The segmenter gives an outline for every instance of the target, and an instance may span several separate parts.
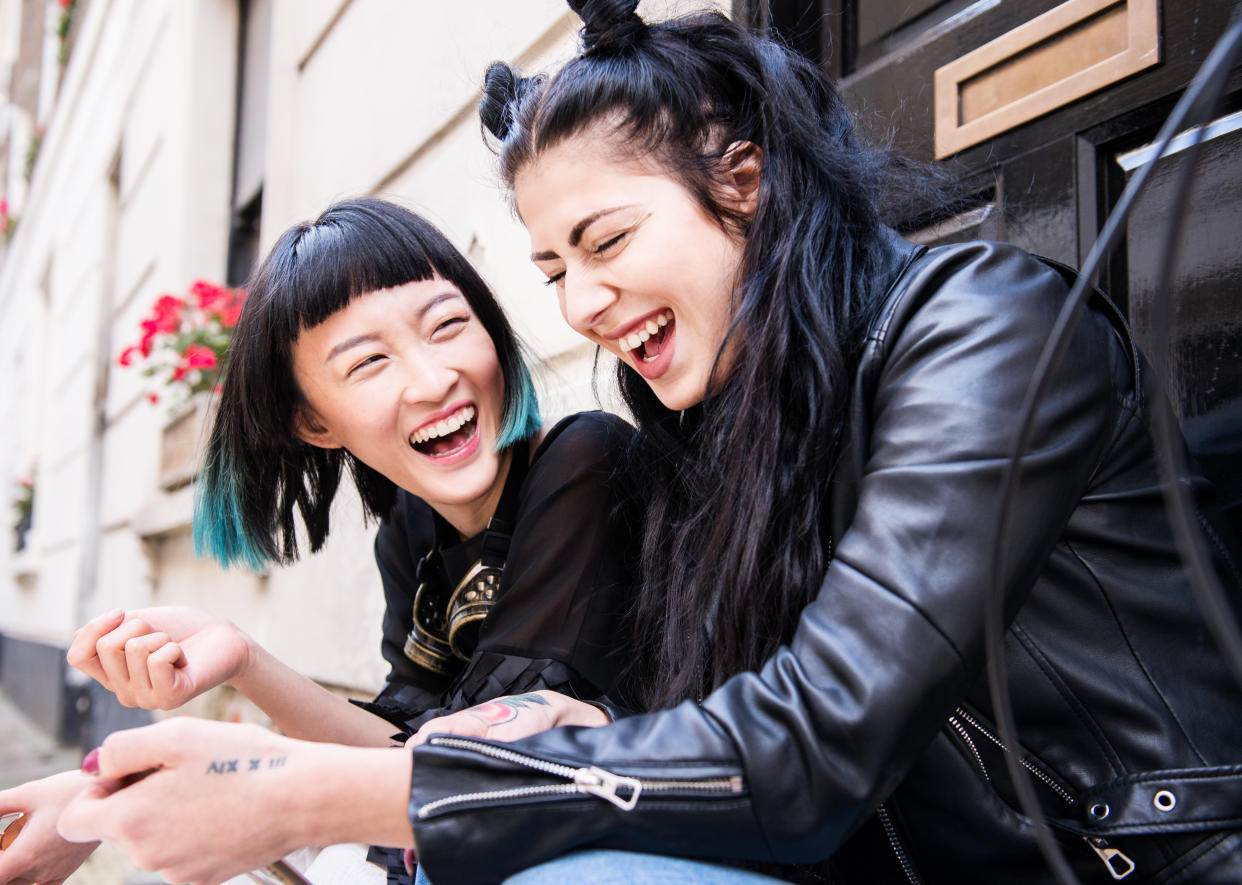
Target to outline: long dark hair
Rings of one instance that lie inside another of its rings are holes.
[[[711,690],[736,673],[759,667],[791,634],[800,612],[817,591],[832,558],[827,515],[836,436],[849,400],[850,382],[877,299],[871,289],[887,247],[877,205],[888,158],[858,142],[851,115],[833,86],[812,63],[770,39],[748,33],[720,14],[707,13],[647,26],[637,17],[633,0],[570,0],[584,21],[582,52],[548,80],[524,80],[502,63],[489,69],[480,115],[499,139],[501,174],[511,186],[517,172],[551,146],[596,124],[613,127],[609,146],[625,157],[650,157],[726,227],[745,239],[729,339],[738,338],[727,377],[715,379],[702,403],[680,414],[668,411],[638,374],[623,364],[619,368],[620,391],[643,431],[635,465],[650,493],[643,543],[643,581],[635,617],[651,707],[667,706]],[[716,175],[730,146],[747,141],[761,148],[762,168],[758,207],[750,219],[733,217],[719,204]]]
[[[499,448],[533,435],[541,426],[532,384],[517,339],[489,288],[470,264],[439,230],[411,210],[369,197],[336,203],[313,221],[296,224],[281,236],[247,283],[247,297],[230,345],[230,359],[196,490],[193,532],[196,552],[209,554],[226,566],[235,563],[259,570],[271,562],[288,563],[298,557],[295,510],[301,515],[311,551],[320,550],[328,534],[330,506],[347,467],[358,490],[367,520],[382,518],[393,508],[397,490],[392,482],[345,450],[319,448],[298,438],[295,420],[306,404],[292,371],[292,346],[302,331],[316,326],[363,294],[438,276],[456,285],[495,344],[505,388]]]

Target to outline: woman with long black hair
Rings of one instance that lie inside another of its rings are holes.
[[[580,707],[563,696],[490,728],[459,714],[426,724],[415,737],[408,811],[422,869],[433,883],[515,881],[728,881],[745,864],[785,878],[840,882],[1047,883],[1050,875],[1003,759],[1019,754],[1069,866],[1081,881],[1235,882],[1242,878],[1242,774],[1238,774],[1242,696],[1205,631],[1166,518],[1149,428],[1163,401],[1119,314],[1100,296],[1088,308],[1037,412],[999,588],[992,580],[993,514],[1025,389],[1070,288],[1073,272],[1006,245],[981,242],[927,249],[902,241],[880,221],[884,159],[858,142],[842,100],[812,63],[711,13],[648,26],[629,0],[573,0],[583,20],[583,51],[550,78],[527,81],[502,64],[489,71],[482,117],[501,142],[500,166],[541,267],[573,328],[617,357],[622,388],[642,431],[632,462],[649,495],[636,638],[649,711],[600,728],[552,728]],[[985,598],[1003,594],[1006,666],[1021,747],[1001,747],[984,678]],[[89,836],[106,810],[143,809],[146,796],[125,791],[67,812],[61,827]],[[1242,583],[1234,557],[1204,504],[1201,524],[1221,579],[1236,603]],[[114,775],[150,761],[161,736],[149,732],[115,738]],[[203,759],[204,733],[177,765]],[[1202,504],[1208,497],[1201,477],[1185,481]]]

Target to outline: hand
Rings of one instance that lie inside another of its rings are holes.
[[[563,725],[600,726],[608,723],[608,717],[598,708],[550,690],[542,690],[536,692],[507,696],[448,715],[429,720],[405,743],[408,748],[424,743],[432,734],[451,734],[477,737],[501,741],[512,741]]]
[[[154,725],[115,733],[106,739],[97,754],[98,775],[67,804],[59,819],[59,833],[70,841],[105,840],[114,843],[139,867],[159,874],[172,883],[217,883],[275,860],[303,845],[293,830],[297,814],[280,803],[296,791],[290,777],[308,777],[297,765],[306,758],[297,751],[310,746],[253,726],[178,718]]]
[[[167,710],[174,709],[211,688],[243,675],[252,660],[250,639],[228,620],[191,607],[159,607],[137,610],[127,613],[117,610],[95,618],[76,632],[66,657],[69,663],[113,692],[123,706]]]
[[[98,842],[84,844],[63,840],[57,832],[56,825],[62,809],[87,785],[88,779],[78,771],[69,771],[0,791],[0,814],[23,811],[22,829],[14,841],[0,853],[0,885],[59,885],[84,862],[97,846]]]

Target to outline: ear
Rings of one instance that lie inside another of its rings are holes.
[[[341,444],[330,430],[322,425],[310,407],[304,405],[296,410],[294,417],[294,434],[300,439],[310,445],[326,449],[342,448]]]
[[[762,150],[751,141],[738,141],[731,144],[722,157],[721,166],[721,180],[725,188],[725,198],[735,210],[749,218],[753,216],[756,210],[759,196],[762,167]]]

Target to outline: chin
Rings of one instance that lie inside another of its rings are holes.
[[[667,392],[655,390],[656,396],[665,407],[672,411],[683,411],[691,408],[702,402],[704,398],[703,393],[688,393],[684,391],[672,390]]]

